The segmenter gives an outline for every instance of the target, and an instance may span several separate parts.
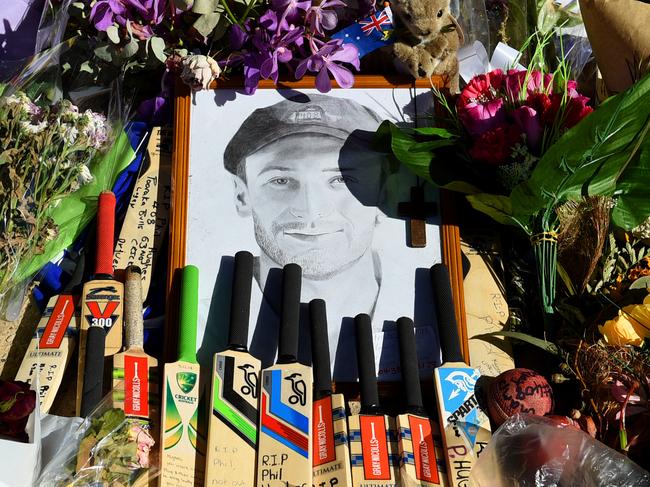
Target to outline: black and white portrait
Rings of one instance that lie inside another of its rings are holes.
[[[410,89],[369,89],[335,90],[326,95],[310,90],[259,90],[253,97],[224,89],[197,93],[191,117],[189,193],[186,260],[200,269],[199,356],[202,363],[210,363],[212,354],[226,346],[233,258],[237,250],[250,250],[255,257],[249,336],[249,349],[267,366],[275,360],[279,327],[281,268],[288,263],[300,264],[303,272],[301,300],[304,304],[299,359],[308,363],[310,355],[306,303],[317,297],[326,300],[330,348],[334,380],[355,380],[353,317],[361,312],[372,316],[379,379],[389,379],[399,371],[394,321],[402,315],[415,318],[422,374],[428,373],[439,360],[427,269],[441,258],[438,218],[434,216],[427,223],[428,246],[418,249],[407,247],[405,219],[397,215],[398,203],[409,199],[410,188],[417,183],[416,177],[374,148],[372,139],[380,123],[386,119],[402,124],[414,124],[416,116],[424,120],[430,108],[431,96],[418,96]],[[436,199],[433,191],[427,198]]]

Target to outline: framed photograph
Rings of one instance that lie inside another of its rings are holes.
[[[420,370],[424,379],[440,361],[429,269],[433,263],[444,261],[452,273],[458,316],[462,318],[462,276],[460,272],[460,242],[450,205],[441,204],[438,192],[376,148],[372,139],[381,122],[388,119],[399,125],[422,126],[429,124],[435,107],[430,85],[397,82],[374,76],[359,76],[353,89],[334,88],[326,95],[313,88],[313,79],[277,86],[262,84],[253,96],[245,95],[237,83],[221,84],[210,90],[181,93],[176,99],[174,164],[169,262],[171,271],[192,263],[200,269],[199,324],[196,350],[201,364],[210,365],[214,353],[226,347],[234,254],[243,249],[255,255],[255,274],[252,293],[249,333],[249,350],[267,366],[274,362],[277,350],[282,266],[292,262],[301,265],[303,273],[299,360],[310,363],[310,345],[307,303],[316,297],[326,300],[332,373],[336,382],[356,381],[354,315],[367,312],[372,318],[379,381],[399,379],[399,360],[395,321],[402,316],[412,317],[416,324]],[[409,245],[411,218],[405,209],[414,205],[427,209],[420,215],[427,243],[419,249]],[[166,351],[173,360],[175,319],[168,319]],[[422,189],[417,203],[412,196]]]

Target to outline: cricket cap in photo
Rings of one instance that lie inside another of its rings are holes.
[[[224,153],[224,167],[233,174],[237,174],[239,164],[250,155],[275,142],[290,135],[301,134],[320,134],[340,139],[343,143],[352,135],[363,143],[369,143],[382,121],[377,114],[353,100],[317,94],[302,94],[267,107],[255,109],[242,124],[228,144]]]

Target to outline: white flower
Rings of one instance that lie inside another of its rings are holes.
[[[97,150],[101,150],[108,140],[108,124],[106,118],[100,114],[87,110],[80,116],[80,126],[82,134],[87,144]]]
[[[93,180],[93,177],[89,170],[87,166],[82,164],[79,168],[79,172],[77,178],[77,180],[80,186],[82,186],[89,183]]]
[[[34,124],[28,121],[23,121],[19,123],[24,132],[31,134],[37,134],[41,132],[46,129],[47,125],[46,121],[42,121],[38,123]]]
[[[61,130],[60,135],[63,140],[70,144],[74,144],[77,139],[79,134],[79,130],[73,125],[68,123],[65,123],[60,126]]]
[[[183,70],[181,74],[181,79],[192,88],[193,92],[202,89],[207,89],[212,81],[221,75],[221,69],[216,61],[212,57],[201,55],[190,55],[182,60]]]

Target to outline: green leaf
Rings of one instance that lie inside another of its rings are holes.
[[[650,137],[648,137],[636,160],[632,161],[617,183],[617,201],[612,213],[612,223],[629,231],[643,223],[650,215]]]
[[[421,135],[432,136],[437,136],[441,138],[447,139],[452,138],[458,138],[457,135],[443,128],[433,127],[422,127],[418,128],[411,129],[415,132]]]
[[[128,59],[134,56],[139,50],[139,43],[132,37],[130,41],[122,48],[121,53],[124,58]]]
[[[646,289],[650,288],[650,276],[645,276],[636,280],[630,285],[629,289]]]
[[[211,36],[212,36],[212,40],[216,41],[222,38],[225,34],[230,24],[226,16],[222,15],[217,25],[213,30]]]
[[[194,0],[174,0],[174,5],[179,9],[185,11],[192,7]]]
[[[588,195],[612,195],[616,189],[618,180],[634,158],[635,152],[639,150],[641,141],[647,136],[650,122],[650,76],[646,76],[627,91],[611,98],[565,134],[546,152],[538,163],[529,180],[515,187],[511,195],[512,206],[518,215],[528,217],[542,209],[550,207],[560,202]]]
[[[488,333],[474,336],[472,338],[482,339],[495,336],[501,336],[521,341],[528,343],[554,355],[561,355],[561,349],[556,345],[551,342],[531,336],[527,334],[519,332],[503,331],[496,331]]]
[[[109,40],[115,44],[119,44],[120,42],[119,31],[117,25],[113,24],[107,28],[106,32],[109,39]]]
[[[221,16],[221,12],[213,12],[201,15],[194,23],[193,26],[200,34],[206,37],[210,35],[220,21]]]
[[[166,63],[167,57],[164,51],[166,47],[165,42],[161,37],[157,37],[153,36],[155,37],[150,38],[149,48],[154,55],[161,63]]]
[[[113,56],[112,50],[111,46],[107,45],[102,45],[94,49],[95,56],[104,61],[109,63],[112,62]]]
[[[473,208],[489,216],[499,223],[506,225],[519,226],[512,214],[512,208],[510,199],[506,196],[484,193],[466,195],[466,197]]]
[[[200,15],[213,13],[218,5],[218,0],[194,0],[192,7],[192,12]]]

